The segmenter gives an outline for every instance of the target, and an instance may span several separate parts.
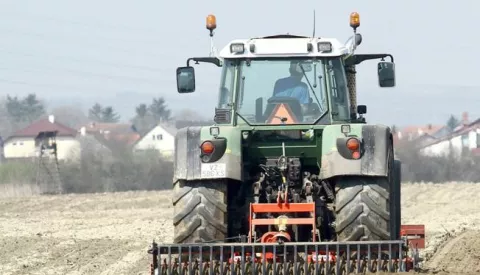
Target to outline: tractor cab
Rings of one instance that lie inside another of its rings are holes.
[[[252,125],[282,125],[286,124],[305,125],[323,125],[358,122],[355,94],[354,66],[367,59],[383,58],[377,67],[380,87],[395,87],[395,79],[393,57],[389,55],[355,55],[354,51],[361,42],[361,35],[355,32],[354,36],[344,44],[334,38],[312,37],[289,35],[279,35],[247,39],[237,39],[232,41],[222,49],[218,55],[212,51],[211,57],[189,58],[186,67],[177,68],[177,87],[179,93],[190,93],[195,91],[195,77],[194,68],[189,65],[190,61],[212,63],[222,68],[215,120],[217,124]],[[213,37],[213,30],[216,26],[215,17],[211,14],[207,19],[207,27]],[[355,31],[360,22],[355,17],[359,14],[352,14],[351,25]],[[393,62],[383,62],[385,56],[390,56]]]

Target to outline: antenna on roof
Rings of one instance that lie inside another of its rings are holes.
[[[313,11],[313,33],[312,37],[315,37],[315,29],[316,22],[315,18],[316,20],[315,12],[315,8]]]

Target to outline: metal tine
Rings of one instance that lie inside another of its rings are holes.
[[[339,246],[337,243],[336,248],[336,257],[337,255],[336,264],[336,269],[335,274],[340,274],[340,259],[339,261],[340,253]],[[350,245],[347,244],[346,249],[345,249],[347,253],[347,257],[349,258],[349,253]],[[327,256],[327,259],[329,263],[329,260],[330,252]]]
[[[276,253],[277,251],[276,246],[273,246],[273,275],[274,275],[278,274],[276,272],[277,268],[276,270],[277,265],[276,258]]]
[[[180,267],[180,269],[183,263],[182,254],[182,247],[180,246],[178,246],[178,259]]]
[[[234,263],[235,265],[234,260],[234,247],[232,244],[231,248],[230,259],[230,269],[231,275],[234,275]]]
[[[399,266],[400,272],[404,272],[406,268],[405,267],[403,260],[403,254],[401,249],[401,245],[399,245],[399,256],[398,254],[399,262]]]
[[[168,271],[168,275],[171,275],[172,273],[172,261],[171,257],[172,259],[171,252],[171,248],[169,245],[168,250],[168,265],[167,269]]]
[[[192,274],[192,248],[190,245],[188,248],[188,255],[189,253],[188,258],[189,258],[188,263],[189,261],[188,265],[188,268],[189,274]]]
[[[351,271],[352,268],[351,263],[351,245],[350,245],[348,246],[347,247],[347,258],[346,262],[347,274]]]
[[[266,261],[265,257],[266,251],[265,245],[263,245],[262,248],[262,258],[263,256],[262,263],[262,274],[265,275],[267,274],[266,265]]]
[[[378,252],[377,250],[378,256],[377,271],[381,271],[380,270],[382,267],[381,263],[382,259],[382,248],[380,242],[378,245]]]
[[[223,275],[224,273],[224,248],[222,245],[220,248],[220,271]]]
[[[305,245],[305,250],[304,248],[305,254],[304,269],[304,271],[305,275],[309,275],[310,274],[308,268],[308,245]]]
[[[368,256],[367,263],[367,268],[369,272],[372,272],[372,265],[371,250],[371,246],[369,245],[367,245],[368,254],[367,258]]]
[[[241,264],[242,274],[245,274],[245,265],[247,260],[246,257],[245,248],[243,245],[241,248]]]
[[[209,249],[210,253],[209,262],[209,274],[212,275],[213,273],[213,246],[210,246]]]
[[[199,248],[200,260],[199,266],[200,272],[200,274],[203,274],[203,247],[200,247],[199,245],[198,250]]]
[[[360,273],[361,271],[360,261],[361,257],[360,248],[360,244],[357,244],[357,260],[356,265],[357,273]]]
[[[297,246],[294,246],[294,258],[293,271],[293,275],[297,275],[299,272],[298,268],[299,266],[298,264],[297,266],[298,258]],[[284,275],[286,275],[285,273]]]
[[[330,274],[330,263],[329,259],[330,249],[328,243],[326,246],[326,252],[327,260],[324,266],[325,266],[325,274]],[[318,256],[318,247],[316,244],[316,250],[317,255],[316,266],[315,270],[318,270],[318,261],[319,263]],[[316,271],[317,273],[319,272],[317,271]]]
[[[318,270],[318,246],[319,245],[315,244],[315,274],[320,274]],[[327,244],[326,250],[328,251],[328,246]],[[314,259],[312,256],[312,260]],[[326,274],[328,274],[327,272]]]
[[[287,273],[287,267],[288,269],[287,262],[287,247],[284,243],[283,254],[284,252],[283,267],[283,275],[286,275]]]
[[[255,248],[252,244],[251,249],[251,256],[252,264],[251,262],[252,268],[251,267],[252,272],[252,275],[256,275],[257,274],[256,265],[256,253]]]
[[[389,255],[388,266],[389,272],[392,272],[393,271],[392,260],[392,244],[389,244]]]

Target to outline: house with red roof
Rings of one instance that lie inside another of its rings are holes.
[[[56,121],[55,120],[54,116],[49,116],[48,118],[40,119],[36,121],[24,128],[17,131],[3,141],[3,150],[5,159],[31,158],[39,156],[39,142],[37,138],[41,132],[56,132],[57,156],[59,160],[64,160],[70,157],[73,150],[80,150],[80,145],[76,138],[78,131],[62,124]]]
[[[422,146],[421,152],[426,155],[435,156],[446,156],[452,153],[459,157],[460,157],[462,153],[468,151],[474,154],[480,155],[480,118],[470,123],[465,123],[455,129],[455,131],[448,135],[442,138],[433,141],[426,145]]]
[[[94,136],[100,141],[111,146],[115,145],[120,146],[124,149],[131,149],[134,145],[141,137],[140,133],[138,133],[132,124],[114,123],[106,123],[92,122],[86,125],[79,125],[79,131],[84,135]]]

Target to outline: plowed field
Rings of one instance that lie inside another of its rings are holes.
[[[0,274],[147,274],[149,266],[146,250],[152,240],[168,242],[172,241],[172,231],[171,218],[173,213],[170,192],[128,192],[122,193],[53,196],[32,196],[20,198],[0,198]],[[449,184],[404,184],[402,191],[402,207],[403,223],[424,223],[427,229],[427,248],[424,254],[427,260],[424,266],[432,274],[480,274],[480,242],[477,237],[480,229],[480,202],[477,198],[480,193],[480,184],[451,183]]]

